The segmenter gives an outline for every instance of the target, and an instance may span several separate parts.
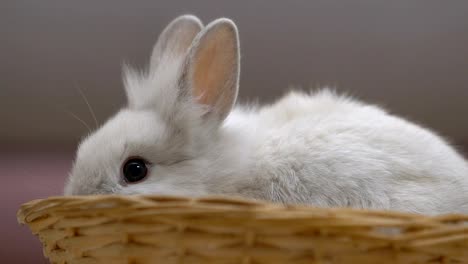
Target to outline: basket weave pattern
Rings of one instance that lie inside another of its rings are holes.
[[[402,213],[345,209],[331,209],[281,205],[226,198],[205,198],[195,199],[154,196],[84,196],[80,197],[54,197],[43,200],[37,200],[24,204],[18,213],[18,220],[29,227],[42,241],[45,255],[52,263],[71,264],[111,263],[130,264],[162,263],[166,264],[199,263],[266,264],[291,263],[468,263],[468,215],[451,215],[431,217]]]

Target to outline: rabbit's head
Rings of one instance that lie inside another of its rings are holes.
[[[239,46],[237,30],[233,22],[224,18],[216,20],[204,27],[196,17],[189,15],[184,15],[171,22],[161,34],[154,48],[148,70],[144,72],[138,72],[128,67],[124,69],[124,79],[128,104],[100,128],[81,142],[64,193],[70,195],[117,193],[127,194],[144,193],[196,195],[205,193],[201,180],[203,167],[208,166],[201,157],[215,146],[220,125],[229,113],[235,102],[238,91],[239,65]]]

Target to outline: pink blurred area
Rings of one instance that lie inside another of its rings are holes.
[[[27,149],[15,150],[9,149],[2,149],[0,153],[0,173],[2,180],[0,195],[2,217],[0,225],[0,233],[2,237],[0,245],[0,255],[1,263],[20,263],[24,264],[43,263],[47,263],[42,253],[42,247],[38,238],[32,235],[29,229],[25,226],[20,226],[16,220],[16,213],[21,204],[30,200],[52,196],[61,195],[61,191],[69,169],[71,165],[73,155],[71,151],[58,149],[54,150],[42,149]]]

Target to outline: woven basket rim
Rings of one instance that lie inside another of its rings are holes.
[[[396,219],[400,222],[419,224],[431,226],[433,222],[441,222],[448,225],[461,222],[468,222],[468,214],[445,214],[432,216],[413,213],[387,210],[340,207],[319,207],[302,204],[282,204],[237,197],[217,195],[203,196],[195,198],[172,195],[85,195],[81,196],[52,196],[47,198],[32,200],[21,205],[17,213],[17,219],[20,224],[26,224],[32,220],[27,218],[32,216],[41,217],[45,214],[60,207],[63,202],[69,205],[78,204],[85,210],[100,203],[117,202],[122,202],[137,203],[139,207],[151,208],[157,204],[162,204],[170,206],[177,206],[178,203],[204,205],[205,213],[211,209],[220,213],[232,211],[261,214],[269,219],[280,219],[289,218],[288,213],[294,217],[305,218],[310,217],[326,219],[330,217],[371,217],[377,219]],[[397,222],[394,223],[398,226]]]
[[[44,243],[44,253],[54,262],[60,263],[81,256],[75,252],[86,252],[81,257],[95,254],[102,257],[103,252],[116,251],[110,246],[105,246],[102,252],[95,248],[92,254],[75,245],[81,238],[73,237],[81,232],[75,231],[81,229],[84,234],[95,234],[101,232],[100,225],[104,227],[99,237],[119,241],[118,250],[130,254],[136,250],[149,251],[128,244],[127,240],[120,241],[118,237],[126,237],[125,232],[136,232],[135,237],[150,223],[160,226],[175,225],[177,230],[184,226],[191,230],[187,236],[187,241],[193,240],[193,232],[197,233],[201,240],[207,239],[204,243],[217,243],[226,238],[227,233],[223,233],[227,227],[234,229],[229,235],[244,236],[247,244],[237,248],[219,246],[220,254],[247,254],[243,259],[249,259],[245,263],[265,263],[254,259],[264,257],[262,251],[246,251],[244,247],[250,247],[254,241],[253,237],[258,236],[276,245],[272,248],[267,248],[270,253],[289,260],[291,253],[287,251],[297,246],[292,252],[308,254],[317,238],[328,246],[325,256],[343,253],[350,259],[356,258],[356,262],[345,263],[360,263],[366,259],[378,260],[382,263],[428,263],[435,258],[453,260],[458,263],[468,263],[468,215],[458,214],[450,214],[431,216],[403,212],[349,208],[332,208],[314,207],[307,205],[287,205],[227,196],[210,196],[195,198],[176,196],[144,195],[94,195],[90,196],[55,196],[44,199],[36,199],[21,205],[16,217],[20,223],[28,225],[33,233],[39,236]],[[125,230],[116,229],[123,235],[104,233],[109,231],[110,226],[121,226],[131,223]],[[378,252],[391,255],[396,262],[380,261]],[[190,252],[197,252],[207,258],[211,256],[197,245],[192,247]],[[270,240],[278,236],[286,238],[291,244]],[[153,239],[151,248],[159,248],[161,242]],[[171,234],[171,239],[182,239],[185,234]],[[341,243],[338,253],[332,243]],[[363,254],[362,247],[369,251],[368,256]],[[55,252],[56,248],[65,246],[59,253]],[[65,250],[67,244],[71,246],[70,251]],[[243,235],[241,230],[251,230]],[[171,248],[177,253],[181,249]],[[168,233],[160,233],[167,238]],[[410,262],[417,259],[421,262]],[[142,223],[140,218],[146,219]],[[288,263],[279,261],[274,263]]]
[[[239,197],[217,195],[201,196],[196,198],[173,195],[118,195],[112,194],[108,195],[91,195],[69,196],[52,196],[45,198],[34,199],[22,204],[17,212],[17,221],[23,224],[28,214],[44,205],[48,205],[54,203],[70,202],[81,203],[85,205],[112,200],[129,201],[133,202],[141,200],[150,200],[156,202],[166,203],[171,202],[194,202],[210,204],[214,205],[218,203],[225,205],[244,206],[252,208],[266,208],[270,210],[279,210],[290,211],[299,210],[309,212],[328,212],[333,213],[346,212],[358,214],[384,215],[402,218],[415,219],[413,218],[421,219],[425,218],[430,219],[466,219],[468,222],[468,214],[451,213],[432,216],[414,213],[379,209],[353,208],[345,207],[322,207],[304,204],[288,204],[276,203]]]

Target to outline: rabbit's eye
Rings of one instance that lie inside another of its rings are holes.
[[[132,158],[128,160],[124,163],[123,170],[123,174],[125,178],[125,179],[128,183],[132,183],[140,181],[146,177],[148,172],[148,170],[145,159],[140,158]]]

